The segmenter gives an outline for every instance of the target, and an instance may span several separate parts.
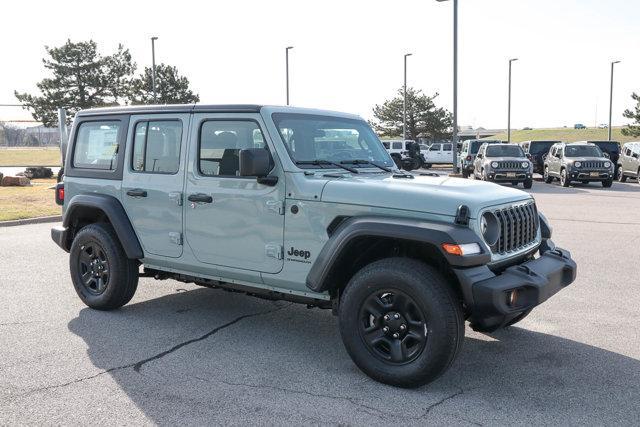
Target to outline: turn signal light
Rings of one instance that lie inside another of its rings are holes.
[[[477,243],[463,244],[462,245],[445,243],[441,245],[445,252],[451,255],[462,256],[469,255],[473,255],[481,253],[481,248]]]

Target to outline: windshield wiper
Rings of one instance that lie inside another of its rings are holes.
[[[392,173],[394,171],[391,169],[386,167],[370,161],[368,160],[364,160],[356,159],[354,160],[345,160],[340,162],[340,163],[345,164],[352,164],[356,165],[360,164],[364,165],[369,164],[382,170],[386,172]]]
[[[357,169],[348,167],[339,163],[328,161],[329,160],[315,159],[317,160],[303,161],[295,161],[295,165],[315,165],[319,166],[324,165],[329,165],[337,167],[348,171],[355,174],[359,173]]]

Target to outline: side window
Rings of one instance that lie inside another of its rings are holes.
[[[383,145],[387,150],[390,149],[390,145],[389,142],[383,141],[382,140]]]
[[[401,142],[394,142],[393,145],[393,149],[401,150],[403,145],[403,143]]]
[[[452,144],[443,144],[443,151],[451,151],[452,149]]]
[[[440,151],[441,145],[442,144],[434,144],[430,146],[429,151]]]
[[[266,148],[264,137],[260,128],[256,122],[248,120],[210,120],[202,123],[200,130],[199,141],[198,168],[200,174],[207,176],[239,176],[239,153],[240,149],[257,148]]]
[[[73,155],[73,166],[78,168],[104,170],[111,171],[116,169],[117,163],[118,144],[117,138],[120,125],[120,121],[97,121],[95,122],[85,122],[81,123],[77,134]]]
[[[631,156],[631,150],[629,148],[625,148],[624,153],[625,156]]]
[[[137,172],[175,174],[179,170],[180,152],[180,146],[182,135],[182,122],[178,120],[170,121],[146,121],[137,123],[135,129],[133,146],[132,165],[131,163],[132,170]]]

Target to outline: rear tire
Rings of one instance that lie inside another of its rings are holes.
[[[71,276],[76,292],[82,301],[89,307],[100,310],[110,310],[118,308],[129,302],[134,295],[138,285],[138,265],[137,260],[128,259],[115,232],[110,224],[96,223],[82,228],[76,235],[72,243],[70,253],[70,268]]]
[[[405,258],[388,258],[367,265],[354,275],[341,296],[339,311],[339,323],[341,336],[347,351],[356,365],[366,374],[375,380],[386,384],[409,388],[421,386],[435,380],[450,367],[461,348],[464,337],[464,321],[461,304],[448,283],[436,269],[417,260]]]

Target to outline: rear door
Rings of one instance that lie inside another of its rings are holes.
[[[440,153],[440,163],[453,163],[453,161],[452,156],[453,158],[452,148],[453,144],[447,143],[443,144],[442,145],[442,149]]]
[[[130,120],[123,178],[122,199],[124,207],[146,254],[176,258],[182,256],[183,200],[184,170],[190,114],[163,114],[161,115],[144,115],[132,116]]]

